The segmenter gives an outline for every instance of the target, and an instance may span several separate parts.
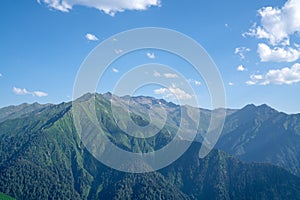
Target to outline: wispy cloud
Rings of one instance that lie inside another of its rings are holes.
[[[164,98],[169,99],[167,98],[182,100],[187,100],[192,98],[193,96],[183,90],[178,87],[176,87],[173,83],[173,85],[167,88],[161,88],[154,90],[154,93],[157,94],[163,95]]]
[[[40,97],[44,97],[48,96],[48,94],[44,92],[39,91],[35,91],[31,93],[33,96]]]
[[[29,92],[24,88],[24,89],[13,87],[13,92],[18,95],[21,95],[32,94]]]
[[[193,84],[197,86],[200,86],[201,84],[201,82],[197,80],[191,79],[188,80],[188,81]]]
[[[255,85],[256,84],[264,79],[263,76],[264,75],[259,74],[255,74],[250,76],[250,80],[245,83],[248,85]]]
[[[239,56],[241,59],[245,59],[245,55],[246,53],[251,51],[251,49],[246,47],[237,47],[235,50],[235,54]]]
[[[158,71],[154,70],[153,75],[155,77],[161,77],[161,75]]]
[[[94,35],[89,33],[88,32],[85,36],[87,40],[92,41],[98,41],[99,39]]]
[[[250,86],[252,85],[256,85],[257,82],[255,81],[250,80],[246,81],[246,84]]]
[[[229,82],[228,85],[230,86],[234,86],[234,83],[233,82]]]
[[[238,71],[242,72],[247,70],[243,65],[239,65],[237,68],[237,72]]]
[[[2,77],[3,76],[0,72],[0,77]]]
[[[45,4],[49,7],[63,12],[68,12],[76,5],[84,6],[92,8],[95,8],[103,12],[112,16],[113,16],[118,12],[122,12],[126,10],[145,10],[152,6],[160,6],[160,0],[129,0],[131,1],[125,0],[92,0],[77,1],[73,0],[37,0],[37,2],[41,4],[41,3]]]
[[[44,92],[38,91],[31,91],[33,92],[26,90],[28,89],[23,88],[23,89],[21,88],[13,87],[13,93],[15,93],[17,95],[31,95],[37,97],[43,97],[48,96],[48,94]]]
[[[119,70],[117,68],[113,68],[112,71],[115,73],[119,73]]]
[[[116,49],[113,51],[117,54],[119,54],[123,53],[123,50],[122,49]]]
[[[148,58],[153,59],[157,58],[156,57],[154,53],[147,52],[149,53],[146,54]]]
[[[178,78],[178,75],[177,74],[169,73],[164,73],[164,77],[169,78]]]
[[[266,74],[259,74],[253,75],[251,76],[249,81],[246,82],[246,84],[251,85],[257,85],[255,84],[264,85],[274,84],[281,85],[286,84],[288,85],[300,82],[300,65],[298,62],[291,67],[289,69],[288,67],[280,69],[273,69],[269,70]]]

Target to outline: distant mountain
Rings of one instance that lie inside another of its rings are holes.
[[[123,173],[107,167],[94,158],[87,150],[81,142],[74,126],[71,103],[64,103],[59,105],[49,105],[26,112],[18,117],[8,118],[0,123],[0,192],[11,195],[17,199],[300,199],[300,178],[291,174],[284,169],[268,164],[244,163],[229,155],[218,150],[213,150],[204,160],[198,157],[201,143],[194,143],[182,157],[168,167],[155,172],[140,174]],[[134,138],[124,133],[117,125],[113,118],[110,108],[111,94],[96,95],[96,109],[99,122],[112,142],[125,150],[135,152],[146,152],[161,148],[173,138],[181,112],[186,112],[177,105],[148,97],[132,97],[116,98],[118,106],[128,100],[131,101],[131,117],[138,124],[142,125],[148,123],[147,111],[151,106],[159,104],[165,107],[169,115],[165,127],[154,137],[147,139]],[[209,110],[201,110],[203,117],[199,123],[203,125],[198,134],[205,131],[210,114]],[[77,101],[88,102],[93,95],[88,94]],[[229,111],[228,118],[233,116],[240,111]],[[187,118],[183,121],[192,123],[194,121]],[[226,133],[231,134],[230,130]]]
[[[24,116],[29,113],[34,112],[38,112],[45,108],[46,107],[50,105],[48,104],[42,105],[37,103],[31,104],[23,103],[25,104],[23,104],[16,106],[10,106],[3,108],[0,109],[0,122],[2,122],[8,119],[13,119],[18,118]]]
[[[288,170],[292,173],[300,176],[300,114],[289,115],[281,112],[279,112],[266,105],[257,106],[251,105],[247,105],[247,106],[233,113],[227,117],[223,131],[222,136],[218,141],[217,148],[236,156],[244,161],[266,162],[275,164]]]

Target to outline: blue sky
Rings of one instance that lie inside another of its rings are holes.
[[[250,103],[259,104],[267,104],[281,111],[289,113],[300,113],[300,63],[300,17],[299,13],[300,3],[296,0],[265,0],[243,1],[234,0],[224,1],[214,0],[210,1],[188,0],[184,1],[174,0],[135,0],[131,1],[119,0],[112,1],[104,0],[99,2],[86,0],[80,5],[75,4],[73,0],[37,0],[2,0],[0,10],[0,25],[1,29],[0,46],[0,107],[19,104],[24,102],[57,103],[71,100],[74,81],[81,64],[89,53],[104,40],[120,32],[135,28],[150,27],[160,27],[172,29],[187,35],[195,40],[205,48],[216,64],[223,79],[227,97],[227,107],[234,108],[240,108]],[[131,58],[125,57],[112,64],[111,69],[102,83],[99,83],[98,92],[110,91],[121,76],[133,67],[142,64],[153,62],[166,64],[185,74],[194,89],[202,107],[210,107],[209,97],[205,84],[202,79],[186,68],[190,67],[179,59],[165,52],[151,49],[134,53]],[[135,93],[159,97],[166,95],[166,90],[149,86]],[[173,85],[170,89],[176,92],[177,86]]]

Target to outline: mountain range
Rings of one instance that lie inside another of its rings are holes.
[[[195,140],[190,147],[180,158],[170,165],[157,171],[138,174],[121,172],[110,168],[100,162],[92,155],[81,141],[74,124],[72,103],[64,103],[57,105],[23,104],[19,106],[11,106],[0,109],[0,192],[7,194],[17,199],[300,199],[300,115],[289,115],[277,111],[266,105],[257,106],[249,105],[239,110],[227,109],[227,113],[223,131],[216,147],[203,159],[199,158],[199,149],[208,128],[212,110],[193,108],[189,106],[180,106],[167,101],[150,97],[117,97],[108,93],[103,95],[97,94],[87,94],[76,101],[90,104],[91,99],[95,97],[95,107],[99,123],[107,135],[114,144],[127,151],[136,152],[147,152],[156,150],[161,148],[173,139],[181,120],[187,124],[195,122],[188,115],[184,115],[185,110],[193,110],[200,113],[199,128]],[[148,114],[153,107],[158,105],[164,108],[167,114],[165,126],[154,136],[146,139],[136,138],[125,133],[115,121],[111,108],[112,101],[116,105],[122,105],[126,102],[130,102],[129,110],[131,119],[139,126],[146,126],[151,120]],[[190,132],[189,125],[186,125],[186,134]],[[182,138],[181,143],[188,142]]]
[[[286,169],[290,172],[300,177],[300,114],[296,114],[290,115],[277,111],[266,105],[257,106],[251,105],[247,105],[247,106],[233,113],[227,117],[221,138],[218,140],[217,148],[236,156],[244,161],[251,162],[265,162],[274,164],[282,167]]]

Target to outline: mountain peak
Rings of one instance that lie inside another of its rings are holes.
[[[240,110],[262,110],[267,111],[271,111],[275,112],[274,111],[278,112],[278,111],[266,104],[262,104],[257,106],[254,104],[249,104],[247,105]]]
[[[276,113],[280,112],[278,111],[266,104],[262,104],[262,105],[257,106],[257,109],[262,112],[267,113]]]
[[[267,109],[265,108],[269,109],[273,109],[273,108],[266,104],[262,104],[256,107],[261,108]]]
[[[257,108],[257,106],[253,104],[249,104],[245,106],[240,110],[245,110],[249,111],[250,110],[255,110],[253,109]]]

